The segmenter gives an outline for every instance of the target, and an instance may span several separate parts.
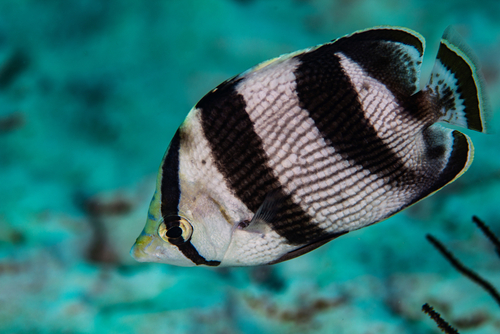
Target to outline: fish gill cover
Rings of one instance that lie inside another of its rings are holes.
[[[422,34],[427,42],[421,83],[427,82],[441,33],[451,23],[478,57],[494,114],[499,102],[500,3],[493,1],[412,1],[396,4],[391,1],[253,0],[96,1],[20,1],[8,0],[0,2],[0,332],[13,333],[93,332],[210,333],[415,333],[439,331],[419,308],[428,302],[460,333],[493,333],[499,330],[497,304],[484,290],[458,273],[440,257],[424,237],[430,232],[454,251],[455,255],[496,286],[500,280],[500,266],[492,254],[494,248],[479,231],[470,228],[470,216],[479,215],[498,236],[500,223],[498,206],[500,194],[499,117],[493,117],[490,126],[497,134],[483,135],[467,131],[475,145],[475,160],[468,172],[447,188],[384,223],[354,232],[297,259],[272,266],[245,268],[180,268],[166,265],[137,263],[129,255],[129,247],[142,230],[161,155],[190,108],[208,91],[225,80],[266,59],[328,41],[361,29],[382,25],[406,26]]]

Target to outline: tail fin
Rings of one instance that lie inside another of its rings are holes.
[[[478,64],[468,46],[463,42],[461,37],[449,26],[445,31],[441,40],[436,61],[429,80],[426,90],[437,99],[441,114],[438,121],[443,121],[458,126],[482,132],[486,132],[486,120],[488,109],[485,93],[483,89],[483,78],[479,68]]]

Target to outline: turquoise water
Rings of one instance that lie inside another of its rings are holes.
[[[452,185],[389,220],[342,237],[300,258],[270,267],[217,269],[172,267],[167,265],[136,263],[128,252],[144,225],[159,162],[172,136],[192,106],[208,91],[224,80],[266,59],[328,41],[357,30],[379,25],[402,25],[420,32],[428,40],[422,82],[430,71],[441,34],[452,23],[476,54],[482,65],[494,114],[500,105],[500,1],[419,1],[238,0],[109,1],[83,0],[64,1],[6,0],[0,2],[0,332],[11,333],[348,333],[438,333],[435,324],[419,309],[427,301],[463,333],[492,333],[500,331],[498,304],[483,290],[456,272],[425,239],[427,232],[435,235],[469,266],[500,287],[500,263],[487,239],[471,223],[471,215],[477,215],[500,235],[500,117],[495,117],[490,125],[497,134],[485,135],[466,131],[475,144],[475,160],[468,172]]]

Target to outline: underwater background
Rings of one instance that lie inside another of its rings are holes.
[[[500,333],[500,308],[486,291],[456,271],[425,238],[429,232],[444,243],[458,258],[500,289],[500,261],[492,245],[470,220],[475,214],[500,235],[500,1],[360,0],[149,0],[145,1],[93,0],[0,0],[0,333],[364,333],[440,333],[436,325],[420,308],[427,301],[462,333]],[[348,234],[302,257],[273,266],[242,268],[185,268],[133,261],[128,252],[144,226],[158,166],[174,132],[197,101],[219,83],[269,58],[318,44],[376,25],[398,25],[413,29],[425,36],[427,43],[421,82],[426,84],[442,32],[452,24],[475,53],[482,66],[493,115],[490,127],[496,134],[483,134],[467,131],[475,144],[475,160],[467,173],[441,191],[384,222]]]

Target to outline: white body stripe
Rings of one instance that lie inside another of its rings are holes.
[[[199,185],[205,191],[215,200],[224,204],[227,215],[234,221],[240,221],[251,218],[253,215],[238,198],[234,196],[226,184],[224,177],[219,171],[216,166],[208,142],[204,136],[199,117],[199,109],[192,109],[186,119],[185,123],[190,125],[183,133],[184,136],[192,136],[192,140],[188,139],[181,141],[181,146],[179,154],[179,178],[183,181],[190,183],[204,183]]]

